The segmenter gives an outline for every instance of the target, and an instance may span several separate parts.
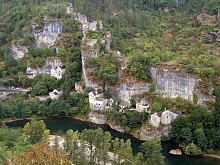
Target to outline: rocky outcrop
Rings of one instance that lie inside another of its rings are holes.
[[[217,15],[217,19],[220,20],[220,10],[219,10]]]
[[[149,140],[153,138],[162,138],[160,137],[164,136],[168,137],[168,135],[172,127],[171,125],[166,125],[168,126],[165,126],[159,130],[157,129],[152,130],[149,128],[150,129],[146,128],[145,128],[142,126],[140,130],[141,131],[139,135],[137,136],[135,136],[141,140]]]
[[[100,124],[106,124],[106,122],[107,120],[105,115],[91,112],[90,114],[89,112],[89,121],[93,123]]]
[[[176,155],[182,155],[182,151],[179,149],[174,149],[172,150],[171,151],[170,149],[169,154]]]
[[[150,85],[149,83],[138,82],[134,82],[130,81],[131,82],[125,82],[121,83],[119,87],[117,88],[116,89],[116,93],[121,100],[126,102],[130,102],[131,97],[137,95],[141,94],[141,93],[149,91]]]
[[[16,59],[23,58],[25,53],[29,52],[28,51],[28,50],[26,46],[22,46],[18,44],[12,44],[12,46],[9,50],[12,54],[15,60]]]
[[[45,17],[43,26],[36,23],[37,22],[32,23],[33,32],[32,32],[35,38],[35,47],[40,48],[53,46],[55,42],[59,37],[59,33],[60,35],[62,32],[63,22],[59,20],[49,20],[49,19]]]
[[[123,128],[120,126],[115,125],[108,123],[107,123],[110,127],[110,128],[123,133],[125,132]]]
[[[160,67],[153,67],[150,69],[153,80],[156,82],[156,88],[157,92],[161,93],[165,97],[170,97],[172,98],[181,97],[188,100],[188,99],[191,100],[193,99],[193,93],[196,89],[196,86],[198,82],[198,78],[195,77],[187,73],[181,72],[178,73],[177,71],[166,68]]]
[[[74,10],[72,6],[72,3],[68,3],[66,6],[66,13],[68,14],[72,14],[74,16],[74,20],[79,21],[81,25],[81,29],[83,30],[84,34],[85,35],[85,33],[87,33],[89,31],[102,30],[103,28],[103,24],[101,20],[90,22],[88,20],[86,16],[78,12],[74,12]],[[87,37],[85,36],[84,36],[84,38]]]

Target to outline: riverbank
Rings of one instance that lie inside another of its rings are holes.
[[[85,122],[89,124],[93,124],[95,123],[93,123],[87,118],[75,117],[60,116],[58,117],[43,117],[39,118],[41,117],[35,118],[39,120],[42,119],[56,119],[54,120],[58,119],[67,118],[71,119],[78,120],[78,122],[75,123],[77,123],[81,122],[80,121]],[[107,126],[107,127],[111,128],[111,129],[121,133],[125,135],[126,136],[131,135],[128,137],[131,137],[140,141],[142,141],[137,137],[135,136],[131,133],[125,133],[119,130],[115,127],[110,124],[106,123],[107,124],[95,124],[97,125],[101,127],[102,128]],[[25,119],[7,119],[0,121],[1,122],[11,123],[13,122],[25,120],[30,120],[33,118],[27,118]],[[207,157],[208,157],[220,160],[220,156],[211,154],[207,154],[207,155],[204,156]],[[66,131],[62,132],[65,133],[65,132]],[[63,127],[59,128],[60,129]],[[168,153],[170,150],[169,148],[169,150]],[[77,124],[73,124],[75,125]],[[174,148],[176,148],[175,146]],[[173,149],[172,147],[171,149]],[[65,122],[64,123],[65,125]]]
[[[207,154],[206,153],[205,157],[210,157],[215,158],[220,160],[220,156],[219,155]]]

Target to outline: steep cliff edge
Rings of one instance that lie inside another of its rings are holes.
[[[53,46],[56,40],[58,40],[59,36],[62,32],[63,22],[60,20],[54,20],[52,21],[45,16],[43,22],[43,26],[42,26],[37,23],[36,22],[32,23],[33,32],[32,33],[35,39],[35,47],[40,48]]]

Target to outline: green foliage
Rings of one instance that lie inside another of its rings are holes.
[[[96,58],[92,57],[87,57],[89,58],[86,58],[85,62],[85,66],[88,67],[93,67],[98,66],[98,62]]]
[[[186,148],[186,152],[190,155],[195,155],[193,156],[202,155],[202,153],[201,149],[194,144],[195,143],[190,143]]]
[[[193,101],[194,105],[197,105],[198,101],[198,99],[199,99],[197,94],[193,92]]]
[[[132,107],[136,107],[136,100],[133,96],[130,101]]]
[[[187,145],[193,142],[194,144],[204,151],[208,149],[214,148],[218,148],[220,143],[219,142],[216,137],[220,137],[220,135],[218,131],[215,123],[214,116],[212,113],[208,112],[203,108],[199,108],[195,110],[194,110],[190,116],[182,117],[177,118],[173,123],[172,126],[172,130],[170,134],[171,139],[172,139],[177,142],[186,144]]]
[[[42,81],[38,81],[33,87],[33,92],[32,90],[33,94],[37,95],[41,95],[48,94],[48,90],[46,84]]]
[[[131,51],[132,56],[129,63],[127,67],[127,72],[132,75],[138,78],[146,80],[150,80],[150,75],[148,67],[149,67],[149,59],[140,52],[141,51],[137,52],[133,51],[132,53]]]
[[[151,107],[151,112],[152,114],[156,112],[159,112],[161,109],[161,107],[159,103],[155,102],[154,102]]]
[[[23,129],[24,134],[27,136],[28,137],[26,137],[30,144],[34,144],[39,142],[46,138],[47,137],[49,132],[48,131],[47,129],[46,131],[46,126],[43,120],[41,120],[37,121],[36,119],[32,119],[30,122],[26,123]]]
[[[3,124],[0,128],[0,163],[1,165],[3,161],[7,159],[11,156],[18,153],[26,151],[30,147],[26,142],[25,136],[23,136],[22,131],[21,129],[10,129],[8,128],[4,125]]]
[[[201,75],[204,77],[212,78],[214,75],[214,69],[212,68],[205,68],[201,70]]]
[[[215,96],[215,110],[214,115],[215,113],[215,118],[217,126],[220,126],[220,85],[219,85],[215,88],[214,92]]]
[[[90,87],[85,87],[84,92],[86,93],[90,93],[88,92],[94,91],[94,88]]]
[[[146,112],[141,112],[133,111],[125,109],[123,114],[118,113],[117,109],[113,109],[111,110],[107,110],[106,113],[107,119],[109,122],[114,124],[123,126],[125,128],[130,129],[139,127],[142,123],[144,121],[147,119],[148,115]]]
[[[164,163],[164,158],[166,157],[162,156],[161,150],[162,152],[162,149],[159,139],[155,139],[157,138],[153,139],[152,139],[145,142],[141,144],[141,148],[144,155],[144,159],[145,159],[147,164],[152,164],[163,165]]]

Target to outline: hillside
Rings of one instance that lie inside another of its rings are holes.
[[[220,96],[220,0],[162,0],[69,0],[2,0],[0,7],[0,85],[2,89],[0,97],[0,118],[16,118],[65,116],[76,117],[101,124],[108,124],[112,127],[121,131],[130,133],[143,140],[147,140],[155,137],[164,139],[168,138],[182,144],[187,149],[193,142],[198,148],[199,152],[206,152],[220,147],[219,141],[214,139],[219,138]],[[21,88],[25,88],[26,93],[19,92]]]

